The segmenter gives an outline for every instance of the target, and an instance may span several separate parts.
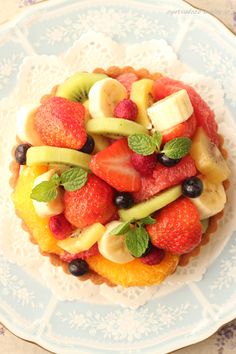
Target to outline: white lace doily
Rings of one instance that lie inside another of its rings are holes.
[[[174,51],[164,40],[153,40],[131,45],[122,45],[101,34],[89,33],[81,37],[63,57],[47,56],[32,56],[25,59],[20,71],[17,86],[11,97],[0,101],[0,117],[2,124],[0,131],[2,144],[2,153],[0,157],[0,161],[4,174],[0,173],[0,183],[1,187],[0,202],[4,208],[0,218],[0,226],[2,231],[0,241],[0,249],[9,260],[18,264],[52,290],[57,297],[64,300],[85,299],[89,301],[105,303],[111,302],[134,308],[142,305],[150,299],[169,293],[183,284],[200,280],[209,265],[222,250],[229,237],[236,228],[236,220],[234,216],[236,212],[236,167],[234,163],[236,159],[236,129],[231,128],[236,125],[229,113],[224,107],[224,94],[219,84],[211,78],[203,77],[181,63]],[[104,284],[99,286],[93,284],[89,281],[83,282],[74,277],[66,275],[61,268],[53,267],[47,258],[40,255],[36,246],[29,242],[28,234],[22,230],[20,221],[15,215],[13,206],[10,198],[11,190],[9,184],[10,173],[9,166],[11,159],[10,151],[15,142],[15,119],[16,113],[20,106],[26,103],[37,103],[42,95],[49,93],[53,86],[63,81],[67,77],[77,71],[91,71],[97,67],[107,68],[114,65],[122,67],[126,65],[132,66],[137,69],[143,67],[153,72],[159,71],[174,78],[182,80],[192,85],[202,96],[215,112],[220,132],[225,136],[225,146],[229,153],[229,163],[232,170],[230,188],[228,192],[228,202],[225,209],[225,216],[220,222],[217,232],[208,245],[202,247],[200,255],[192,259],[189,265],[179,269],[160,286],[146,287],[134,287],[126,290],[119,286],[111,288]]]

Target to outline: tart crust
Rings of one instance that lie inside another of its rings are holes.
[[[173,274],[178,266],[187,266],[192,257],[196,257],[201,252],[201,247],[207,244],[212,236],[217,230],[219,220],[223,217],[225,211],[222,211],[210,218],[208,229],[203,236],[200,244],[195,249],[188,253],[180,256],[178,265],[175,260],[173,263]],[[143,68],[136,70],[129,66],[122,68],[112,66],[105,70],[101,68],[97,68],[92,72],[99,73],[103,73],[113,78],[125,73],[135,73],[139,79],[146,78],[156,80],[162,77],[162,74],[158,72],[151,74],[148,70]],[[82,281],[91,280],[94,284],[99,285],[105,283],[111,287],[117,286],[107,279],[103,277],[91,270],[84,275],[77,278]],[[12,153],[13,160],[10,164],[11,177],[9,181],[11,187],[14,191],[17,182],[20,170],[20,165],[14,160],[14,153],[16,146],[13,146]],[[55,266],[61,266],[65,273],[69,274],[68,269],[68,263],[61,260],[58,255],[51,253],[44,252],[38,246],[40,254],[49,257],[51,264]],[[29,233],[29,239],[33,244],[38,245],[23,219],[21,219],[22,228]],[[52,88],[51,93],[43,96],[40,101],[42,103],[50,97],[55,96],[58,86],[58,84]],[[220,149],[223,156],[227,159],[228,154],[227,153],[223,146],[224,142],[224,138],[220,134]],[[227,179],[223,184],[226,191],[229,187],[230,183]],[[17,136],[16,141],[17,145],[21,143]],[[17,216],[20,217],[16,209],[15,211]]]

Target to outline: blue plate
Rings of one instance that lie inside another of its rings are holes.
[[[107,305],[81,301],[57,301],[50,291],[18,266],[9,262],[0,253],[0,321],[18,336],[37,343],[51,351],[67,353],[121,354],[132,353],[165,353],[199,341],[209,336],[223,324],[236,317],[236,238],[234,233],[221,253],[209,267],[204,277],[201,281],[180,287],[173,292],[157,299],[136,310],[123,308],[116,305]],[[81,34],[89,30],[99,31],[107,34],[119,42],[134,43],[142,40],[164,38],[176,49],[181,60],[193,67],[198,72],[216,78],[224,88],[227,108],[233,113],[235,109],[236,55],[234,36],[218,21],[209,15],[194,9],[185,3],[175,0],[156,0],[95,1],[60,0],[43,3],[29,9],[15,21],[0,30],[0,94],[4,97],[9,95],[15,86],[18,70],[24,58],[32,53],[54,55],[63,54]]]

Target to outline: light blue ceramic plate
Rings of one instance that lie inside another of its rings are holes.
[[[233,233],[223,251],[209,267],[203,279],[195,284],[180,287],[168,295],[151,301],[146,305],[137,310],[125,309],[115,305],[103,305],[84,301],[62,302],[55,302],[51,292],[17,266],[8,262],[0,252],[0,320],[15,334],[28,340],[33,341],[54,352],[67,353],[121,354],[134,353],[165,353],[199,341],[212,334],[219,326],[236,317],[236,237]],[[64,1],[49,1],[31,8],[22,16],[0,31],[0,93],[2,97],[9,95],[16,84],[17,73],[23,59],[33,51],[39,54],[60,54],[65,52],[81,34],[89,30],[96,30],[112,36],[116,41],[131,43],[153,38],[164,38],[177,49],[181,60],[192,66],[200,73],[214,77],[221,83],[224,89],[227,108],[233,113],[235,109],[236,55],[234,36],[219,22],[209,15],[198,12],[185,3],[177,0],[95,1],[62,0]],[[185,34],[180,24],[184,21],[189,23]],[[23,293],[31,294],[27,300]],[[180,36],[184,36],[184,41],[179,41]]]

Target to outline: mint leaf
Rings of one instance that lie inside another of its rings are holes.
[[[155,131],[152,137],[153,142],[157,148],[157,150],[160,150],[161,145],[162,141],[162,136],[161,132],[157,131]]]
[[[137,222],[141,225],[148,225],[155,224],[156,222],[156,220],[150,216],[149,216],[147,217],[146,217],[138,221],[140,222]]]
[[[166,156],[172,159],[179,159],[183,157],[188,154],[189,150],[190,150],[192,141],[189,138],[185,137],[179,137],[181,138],[176,138],[171,140],[164,145],[164,149],[162,151]]]
[[[51,178],[50,182],[51,181],[53,181],[56,186],[59,186],[60,184],[60,177],[56,172]]]
[[[131,229],[126,235],[126,237],[125,241],[128,249],[133,256],[138,257],[142,256],[145,252],[148,247],[149,241],[149,236],[146,230],[142,227],[136,227],[135,229]]]
[[[126,233],[130,230],[130,224],[132,223],[132,219],[131,221],[128,221],[121,224],[116,227],[112,230],[110,234],[115,235],[122,235]]]
[[[85,185],[86,182],[88,177],[88,173],[84,170],[78,167],[77,167],[64,171],[61,175],[61,185],[68,191],[73,191],[77,190],[81,188]]]
[[[131,150],[132,150],[137,153],[145,156],[147,155],[151,155],[155,150],[155,145],[153,142],[152,137],[146,134],[133,134],[128,137],[128,144]]]
[[[57,187],[54,182],[55,181],[49,180],[51,181],[46,181],[42,182],[33,188],[32,192],[30,196],[31,198],[40,202],[48,202],[55,199],[57,196]]]

